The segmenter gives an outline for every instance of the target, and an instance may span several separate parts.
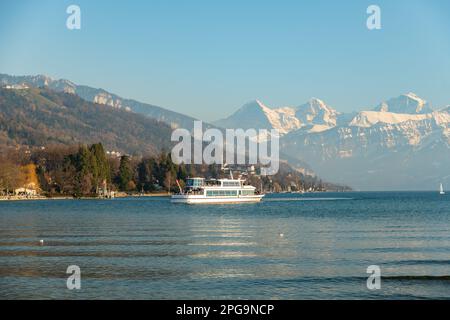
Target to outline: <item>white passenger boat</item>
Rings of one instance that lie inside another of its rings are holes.
[[[217,179],[207,180],[203,178],[189,178],[186,182],[186,186],[184,190],[179,186],[180,190],[179,194],[172,195],[171,199],[171,203],[199,204],[213,204],[236,203],[251,203],[260,202],[264,196],[256,193],[256,188],[250,185],[245,185],[245,181],[238,179]]]

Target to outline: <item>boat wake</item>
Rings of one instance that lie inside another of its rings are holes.
[[[354,200],[354,198],[340,198],[334,197],[332,198],[266,198],[265,197],[264,202],[283,202],[302,201],[333,201],[350,200]]]

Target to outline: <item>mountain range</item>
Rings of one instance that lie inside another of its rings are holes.
[[[30,87],[40,88],[44,87],[55,91],[75,94],[87,101],[98,104],[110,106],[110,107],[127,111],[132,111],[169,124],[173,128],[178,127],[192,129],[194,118],[156,106],[131,99],[123,98],[117,95],[104,90],[83,85],[78,85],[68,80],[62,79],[54,79],[45,75],[27,76],[15,76],[4,74],[0,74],[0,87],[9,86],[13,88]]]
[[[337,183],[345,183],[357,189],[366,190],[414,190],[435,189],[439,182],[450,183],[450,106],[434,111],[428,102],[413,93],[408,93],[381,103],[370,110],[351,113],[340,113],[316,97],[304,104],[294,107],[270,108],[258,100],[246,104],[228,118],[215,122],[216,125],[228,128],[254,128],[277,129],[281,136],[281,151],[293,158],[308,162],[317,174]]]
[[[282,137],[280,142],[282,157],[301,170],[310,169],[326,180],[347,185],[362,190],[424,190],[435,189],[439,182],[450,185],[450,106],[434,110],[429,103],[414,93],[408,93],[382,102],[375,106],[359,112],[343,113],[336,110],[320,99],[314,98],[307,102],[293,107],[270,107],[257,100],[247,103],[229,117],[212,123],[218,128],[269,129],[277,129]],[[138,128],[145,131],[142,126],[148,126],[151,133],[158,139],[148,142],[148,150],[168,145],[168,141],[162,136],[170,137],[170,129],[177,127],[192,129],[194,118],[159,107],[118,96],[105,90],[75,84],[67,80],[55,80],[45,76],[13,76],[0,74],[0,85],[3,96],[8,88],[17,95],[22,89],[29,93],[28,87],[37,88],[42,91],[32,93],[47,99],[50,91],[55,95],[61,95],[58,99],[68,96],[78,97],[87,102],[96,112],[111,113],[116,120],[125,117],[133,127],[135,122],[139,122]],[[131,134],[124,128],[125,135],[134,142],[132,151],[136,151],[140,140],[138,131]],[[124,138],[117,146],[131,151]],[[109,127],[105,131],[109,129],[114,131],[117,137],[120,133]],[[109,143],[114,143],[115,138],[110,137]],[[21,122],[16,122],[17,126],[21,128]],[[38,123],[34,123],[35,128],[39,128]]]

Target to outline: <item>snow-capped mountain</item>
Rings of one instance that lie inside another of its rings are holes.
[[[344,182],[358,189],[369,190],[401,189],[408,190],[421,190],[435,188],[438,181],[450,182],[450,112],[448,107],[438,111],[432,111],[426,102],[415,95],[409,94],[390,100],[388,107],[379,111],[362,111],[353,116],[349,122],[339,124],[329,130],[318,133],[306,133],[299,130],[290,133],[282,138],[282,150],[291,156],[299,158],[311,164],[314,171],[334,182]],[[416,103],[412,105],[411,96]],[[401,101],[402,103],[392,103],[392,101]],[[402,113],[393,113],[394,109]]]
[[[309,132],[318,132],[329,129],[336,126],[337,120],[339,113],[318,99],[314,98],[308,102],[297,107],[283,107],[274,109],[268,107],[258,100],[253,101],[246,104],[228,118],[214,122],[215,125],[224,128],[238,128],[247,129],[251,128],[258,129],[277,129],[282,136],[288,133],[299,129],[303,129]]]
[[[358,189],[368,190],[403,189],[425,189],[436,188],[436,183],[440,180],[450,183],[450,106],[434,112],[429,103],[413,93],[408,93],[382,103],[371,110],[352,113],[339,113],[322,101],[314,98],[307,103],[296,107],[270,108],[258,101],[248,103],[227,119],[216,121],[216,125],[226,128],[278,129],[281,135],[281,151],[292,158],[300,159],[310,164],[312,169],[319,175],[337,183],[347,184]]]
[[[390,112],[394,113],[411,114],[425,114],[433,112],[433,110],[427,101],[422,99],[413,93],[408,93],[395,98],[394,98],[382,103],[375,108],[374,111]]]
[[[145,115],[149,117],[166,123],[173,127],[181,127],[191,129],[193,125],[194,118],[153,105],[143,103],[130,99],[126,99],[102,89],[93,88],[88,86],[78,85],[68,80],[62,79],[53,79],[45,75],[27,76],[13,76],[4,74],[0,74],[0,87],[13,86],[45,87],[58,92],[63,92],[75,94],[85,100],[114,108],[126,110]]]
[[[275,110],[265,106],[262,102],[255,100],[246,104],[228,118],[214,122],[215,125],[224,128],[237,128],[248,129],[252,128],[259,129],[278,129],[283,134],[295,129],[300,128],[300,122],[295,117],[295,112],[287,108]]]

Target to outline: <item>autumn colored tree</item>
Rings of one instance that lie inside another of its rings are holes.
[[[23,182],[23,178],[20,171],[20,167],[12,162],[6,161],[0,161],[0,190],[2,190],[8,194],[18,188],[22,186]]]

